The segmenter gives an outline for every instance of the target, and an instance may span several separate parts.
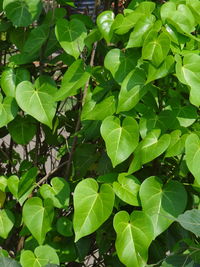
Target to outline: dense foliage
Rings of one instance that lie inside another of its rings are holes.
[[[133,267],[154,266],[200,266],[200,213],[199,206],[200,184],[200,130],[199,117],[200,95],[200,0],[145,1],[141,0],[124,1],[118,9],[118,1],[107,10],[100,12],[95,21],[85,14],[65,14],[74,5],[72,0],[47,1],[46,5],[40,0],[0,0],[1,68],[0,117],[0,267],[79,266]],[[104,6],[97,0],[92,18]]]

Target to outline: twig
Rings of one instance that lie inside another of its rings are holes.
[[[73,156],[75,151],[76,146],[78,137],[77,134],[80,128],[81,122],[81,114],[79,114],[78,119],[76,125],[75,131],[75,135],[73,141],[70,153],[69,152],[69,157],[66,170],[66,179],[69,175],[70,169],[72,161]],[[88,90],[90,79],[89,77],[88,80],[85,85],[82,100],[82,107],[84,106]],[[92,68],[94,65],[94,60],[97,46],[97,42],[95,42],[93,46],[93,49],[91,54],[90,65]]]

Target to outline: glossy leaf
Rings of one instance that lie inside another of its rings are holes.
[[[125,211],[120,211],[115,215],[113,225],[114,223],[114,228],[117,234],[117,238],[115,244],[118,256],[120,260],[125,266],[129,267],[133,266],[138,267],[142,267],[146,266],[146,264],[148,257],[148,248],[154,237],[154,232],[152,223],[150,217],[145,213],[141,211],[135,211],[130,215]]]
[[[101,134],[106,144],[107,153],[111,160],[114,167],[120,163],[127,159],[137,146],[139,138],[139,131],[137,123],[134,119],[130,117],[126,117],[123,121],[121,126],[119,118],[112,116],[106,118],[103,122],[101,126]]]
[[[30,266],[31,267],[36,267],[45,266],[48,264],[59,264],[59,259],[57,254],[53,248],[47,245],[43,245],[45,246],[39,246],[35,248],[34,253],[33,252],[29,250],[25,250],[21,253],[20,262],[22,265],[22,267]]]
[[[12,229],[14,225],[15,221],[15,218],[13,214],[10,210],[6,209],[1,209],[0,212],[0,238],[1,236],[4,240],[5,239],[9,236],[8,235]]]
[[[40,189],[40,193],[43,198],[46,199],[51,199],[53,203],[54,206],[58,208],[67,208],[68,204],[69,204],[70,190],[68,183],[62,178],[56,177],[54,177],[51,181],[51,186],[47,184],[42,185]]]
[[[36,19],[37,19],[40,14],[40,13],[42,10],[42,4],[41,0],[15,0],[4,0],[3,5],[4,10],[6,13],[7,17],[11,20],[14,25],[15,26],[19,27],[23,26],[24,27],[29,25]]]
[[[135,177],[131,175],[127,175],[126,173],[120,173],[118,177],[118,181],[113,183],[113,189],[115,193],[120,199],[129,204],[134,206],[138,206],[140,205],[139,196],[139,192],[140,184],[139,180]]]
[[[104,62],[105,67],[111,72],[115,80],[120,84],[122,83],[125,78],[129,73],[129,72],[135,68],[137,64],[137,60],[139,59],[139,56],[137,51],[128,51],[124,53],[119,49],[116,48],[109,51],[106,56]]]
[[[54,214],[53,210],[52,203],[51,201],[44,201],[44,205],[42,201],[39,197],[32,197],[26,201],[23,207],[23,220],[25,224],[34,237],[38,242],[39,244],[43,244],[46,236],[46,233],[51,229],[51,225],[53,218]]]
[[[187,194],[182,184],[176,181],[171,181],[163,185],[162,181],[157,177],[153,176],[146,179],[141,185],[139,193],[142,205],[143,211],[147,213],[151,217],[154,228],[154,238],[156,237],[166,230],[179,214],[183,212],[186,206],[187,202]]]
[[[12,97],[5,97],[4,100],[1,94],[0,95],[0,128],[6,125],[15,118],[16,114],[17,116],[18,107],[14,98]]]
[[[178,216],[176,220],[176,221],[180,223],[182,227],[189,231],[190,231],[196,235],[196,236],[200,236],[200,210],[194,209],[190,210],[188,210],[184,213]]]
[[[76,19],[71,19],[73,20],[69,21],[65,19],[61,19],[57,21],[56,26],[55,33],[56,31],[56,37],[62,47],[67,53],[71,55],[76,59],[78,58],[80,54],[83,50],[85,45],[84,42],[85,37],[86,39],[87,33],[85,26],[81,21]]]
[[[0,259],[0,266],[3,267],[21,267],[21,265],[16,261],[10,258],[3,256],[1,256]]]
[[[188,167],[190,171],[193,175],[198,183],[200,184],[200,167],[199,163],[200,157],[200,142],[199,137],[194,133],[192,133],[187,137],[185,145],[186,161]]]
[[[118,107],[117,109],[118,113],[122,111],[128,111],[132,109],[140,100],[147,92],[149,88],[148,86],[145,86],[146,77],[144,71],[141,69],[135,68],[137,69],[132,70],[123,81],[119,95]]]
[[[63,100],[68,97],[77,94],[78,90],[83,87],[84,87],[88,80],[90,76],[89,69],[85,69],[84,64],[82,60],[76,60],[69,68],[65,73],[63,77],[61,87],[57,92],[55,98],[56,96],[56,100]]]
[[[97,21],[97,25],[102,35],[105,39],[108,44],[111,41],[113,33],[112,25],[114,20],[114,13],[111,11],[104,11],[98,16]]]
[[[35,89],[34,86],[31,82],[25,81],[24,81],[17,86],[16,93],[16,99],[18,104],[21,108],[23,110],[28,114],[32,116],[39,121],[45,124],[51,128],[52,126],[52,121],[56,111],[56,108],[53,95],[55,94],[56,90],[56,88],[52,87],[50,84],[46,83],[40,85],[40,86],[36,87],[36,82],[35,85]]]
[[[25,80],[30,80],[30,74],[26,69],[20,68],[15,69],[11,68],[8,68],[4,70],[1,77],[1,85],[2,89],[6,95],[6,96],[15,97],[15,93],[16,87],[19,83]]]
[[[88,235],[92,233],[102,225],[109,217],[111,215],[114,203],[114,193],[110,185],[106,184],[101,185],[100,190],[98,187],[98,183],[94,179],[88,178],[80,182],[76,187],[74,193],[74,218],[73,223],[75,234],[75,243],[82,237]]]

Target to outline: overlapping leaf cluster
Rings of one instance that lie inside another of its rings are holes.
[[[2,56],[0,103],[0,132],[3,142],[0,148],[0,155],[2,159],[0,163],[0,240],[1,248],[0,262],[1,266],[64,266],[71,263],[86,266],[92,261],[99,266],[126,266],[130,267],[155,266],[198,266],[200,259],[199,227],[200,223],[199,198],[200,192],[200,136],[199,117],[200,95],[200,0],[145,1],[141,0],[132,0],[121,14],[116,14],[111,10],[100,12],[95,23],[89,16],[76,14],[67,17],[65,9],[53,6],[46,12],[40,0],[0,0],[0,25]],[[63,1],[56,3],[73,6],[72,1]],[[6,136],[12,139],[8,148],[5,144]],[[18,148],[24,149],[24,153],[18,152]]]

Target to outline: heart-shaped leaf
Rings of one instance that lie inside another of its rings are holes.
[[[67,208],[69,203],[70,191],[70,189],[68,183],[62,178],[56,177],[51,180],[51,186],[47,184],[42,185],[40,189],[40,193],[43,198],[46,199],[51,199],[53,203],[54,206],[58,208]]]
[[[148,215],[141,211],[135,211],[130,215],[125,211],[120,211],[115,215],[113,225],[114,223],[114,228],[117,234],[117,238],[115,244],[118,256],[121,262],[127,266],[142,267],[146,266],[146,264],[148,257],[148,250],[149,246],[153,239],[154,235],[154,231],[151,219]]]
[[[57,91],[56,96],[56,100],[63,100],[68,97],[77,94],[78,90],[86,84],[90,76],[89,69],[85,68],[82,60],[76,60],[69,68],[65,73],[62,80],[61,88]]]
[[[141,168],[142,165],[151,161],[161,155],[167,149],[170,144],[171,137],[168,133],[163,135],[159,138],[161,131],[160,129],[155,129],[150,132],[147,135],[139,144],[136,149],[134,153],[134,158],[129,168],[129,169],[128,173],[132,173]]]
[[[151,217],[154,228],[154,238],[160,234],[168,228],[170,224],[174,221],[177,216],[183,212],[186,206],[187,202],[187,194],[182,184],[176,181],[171,181],[163,185],[162,181],[157,177],[153,176],[146,179],[141,185],[139,193],[142,205],[143,211],[147,213]]]
[[[137,59],[138,61],[139,57],[138,51],[129,51],[123,52],[119,49],[116,48],[109,51],[106,56],[104,62],[105,67],[111,72],[115,80],[120,84],[122,83],[122,82],[131,70],[135,68],[137,64]]]
[[[108,219],[112,212],[114,201],[115,196],[111,186],[107,184],[102,184],[99,190],[98,183],[94,179],[88,178],[79,183],[76,187],[74,193],[74,218],[73,223],[75,234],[75,243],[82,237],[88,235],[92,233],[97,229]]]
[[[146,77],[145,72],[141,69],[136,68],[129,73],[122,83],[121,89],[119,95],[118,107],[117,111],[118,113],[122,111],[128,111],[132,109],[148,91],[149,87],[147,84],[145,87]]]
[[[73,225],[72,220],[71,222],[68,218],[64,217],[60,217],[57,221],[56,226],[56,228],[58,232],[59,233],[64,236],[68,237],[73,236]]]
[[[113,33],[112,25],[114,21],[114,13],[111,11],[104,11],[98,16],[97,21],[97,25],[102,35],[108,44],[111,41]]]
[[[179,217],[175,220],[181,224],[181,226],[187,230],[191,231],[193,233],[197,236],[200,236],[200,210],[195,209],[189,210],[182,214],[178,216]]]
[[[15,93],[16,87],[19,83],[26,80],[29,81],[30,79],[30,74],[26,69],[20,68],[12,69],[14,68],[8,68],[4,70],[1,77],[1,85],[2,89],[6,95],[7,96],[15,97]]]
[[[14,119],[17,114],[18,108],[17,104],[14,98],[12,97],[5,97],[4,100],[1,94],[0,95],[0,128],[7,125],[8,123]]]
[[[62,47],[67,53],[71,55],[75,58],[77,59],[82,51],[83,51],[85,45],[84,43],[84,39],[85,39],[87,35],[87,31],[85,27],[84,23],[77,19],[73,19],[69,21],[65,19],[59,19],[56,24],[55,33],[56,31],[56,37]]]
[[[5,0],[3,1],[3,5],[4,11],[5,11],[7,16],[12,22],[15,26],[20,27],[25,27],[32,23],[35,19],[37,19],[40,14],[40,13],[42,10],[42,1],[40,0]]]
[[[42,201],[43,200],[38,197],[35,197],[28,199],[25,203],[23,207],[23,220],[25,224],[33,236],[38,242],[39,244],[43,244],[44,240],[45,240],[46,234],[51,228],[51,224],[53,219],[54,213],[52,203],[52,201],[44,201],[44,205]]]
[[[143,59],[151,60],[152,63],[157,67],[162,63],[167,56],[168,53],[170,48],[170,40],[167,34],[163,33],[161,33],[158,37],[158,35],[157,31],[153,30],[149,32],[145,39],[142,49],[142,55]]]
[[[8,128],[9,132],[10,133],[12,138],[17,144],[21,144],[24,145],[29,143],[32,139],[36,133],[36,122],[32,117],[28,116],[23,117],[19,116],[17,116],[13,121],[8,124]]]
[[[190,102],[194,105],[198,107],[200,104],[200,94],[199,90],[200,80],[200,56],[196,54],[188,53],[190,54],[185,55],[183,59],[183,64],[181,59],[180,56],[176,56],[176,62],[177,60],[176,68],[176,72],[177,76],[180,81],[181,82],[190,86],[191,87],[190,94]]]
[[[127,175],[126,173],[121,173],[118,177],[118,182],[114,182],[113,184],[113,188],[116,195],[125,202],[129,204],[134,206],[138,206],[140,205],[139,200],[139,192],[140,184],[139,180],[135,177],[131,175]]]
[[[19,84],[16,89],[16,99],[18,104],[21,108],[23,110],[27,113],[32,116],[39,121],[45,124],[51,128],[52,126],[52,121],[56,111],[56,107],[53,96],[56,92],[56,88],[53,89],[52,85],[48,83],[44,83],[37,87],[37,80],[35,84],[36,89],[34,86],[31,82],[25,81]]]
[[[24,250],[21,254],[20,258],[20,262],[22,265],[22,267],[28,266],[31,267],[36,267],[45,266],[48,264],[59,264],[59,258],[55,250],[51,247],[47,245],[43,245],[45,246],[39,246],[35,248],[34,253],[32,251],[28,250]]]
[[[199,165],[200,157],[200,142],[199,138],[196,134],[192,133],[187,137],[185,145],[186,161],[186,163],[190,171],[193,175],[198,183],[200,184],[200,163]]]
[[[12,229],[14,225],[15,219],[14,215],[13,214],[10,210],[6,209],[1,209],[0,212],[0,237],[4,238],[5,240],[8,236],[8,235]]]
[[[120,121],[119,118],[112,116],[106,118],[103,122],[101,126],[101,134],[106,144],[107,153],[111,160],[114,167],[128,158],[137,146],[139,139],[139,131],[137,122],[132,118],[130,117],[126,117],[123,121],[122,125],[120,125]]]

